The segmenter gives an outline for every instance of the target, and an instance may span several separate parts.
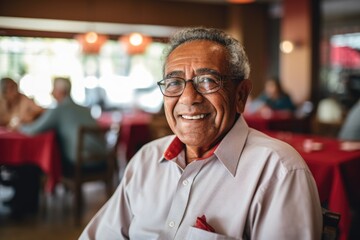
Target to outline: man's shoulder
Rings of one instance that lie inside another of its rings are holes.
[[[249,134],[247,140],[247,144],[256,145],[260,147],[271,148],[269,149],[280,147],[284,147],[284,143],[285,145],[289,145],[288,144],[275,138],[270,136],[268,133],[259,131],[255,129],[250,129]]]
[[[60,103],[59,102],[55,109],[58,111],[62,111],[70,113],[71,112],[75,111],[79,113],[85,112],[89,112],[89,114],[91,110],[88,107],[84,106],[81,105],[75,102],[70,98],[67,98]]]
[[[255,130],[251,130],[248,137],[247,147],[249,151],[258,156],[262,156],[262,158],[256,158],[260,161],[265,161],[272,164],[280,166],[288,170],[295,169],[302,169],[307,168],[305,163],[303,159],[299,153],[290,145],[284,141],[274,138],[264,133]]]

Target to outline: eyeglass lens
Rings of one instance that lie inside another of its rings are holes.
[[[207,74],[209,75],[204,75],[196,76],[192,79],[190,80],[186,80],[182,78],[168,78],[161,81],[159,83],[160,88],[162,92],[165,96],[180,96],[185,88],[186,84],[186,82],[191,81],[193,85],[198,92],[203,94],[210,93],[214,92],[220,89],[221,85],[221,81],[218,77],[211,75]]]

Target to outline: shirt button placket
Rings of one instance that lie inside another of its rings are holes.
[[[174,221],[170,221],[168,225],[170,228],[174,228],[175,226],[175,222]]]
[[[166,223],[166,229],[161,235],[161,239],[174,239],[179,230],[181,221],[184,217],[185,212],[189,201],[189,198],[193,181],[200,169],[201,165],[197,164],[192,165],[194,166],[188,166],[186,170],[183,172],[182,176],[179,180],[176,191],[172,199],[172,202]]]

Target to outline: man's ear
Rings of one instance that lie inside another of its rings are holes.
[[[246,79],[239,83],[236,89],[236,107],[237,113],[241,114],[244,111],[247,99],[252,89],[252,84],[250,80],[248,79]]]

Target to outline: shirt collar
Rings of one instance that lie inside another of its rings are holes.
[[[164,158],[167,160],[171,160],[179,155],[180,152],[184,149],[185,145],[186,144],[182,143],[178,137],[175,137],[166,150],[165,149]]]
[[[232,128],[221,141],[220,143],[216,145],[210,153],[202,159],[208,158],[214,153],[232,175],[235,176],[237,167],[239,162],[241,153],[245,145],[249,130],[249,127],[241,115]],[[179,138],[175,137],[170,144],[166,150],[164,154],[164,159],[168,160],[172,160],[176,157],[184,150],[185,144],[181,142]]]
[[[179,155],[181,151],[185,148],[185,144],[177,137],[175,137],[166,150],[165,149],[164,158],[167,160],[171,160]],[[203,157],[198,159],[198,160],[202,160],[207,158],[213,155],[219,144],[218,144],[212,148],[209,153],[208,153]]]
[[[216,149],[215,154],[217,157],[233,176],[235,176],[237,167],[239,163],[241,154],[245,145],[249,132],[249,128],[242,115],[241,115],[235,123],[231,130],[230,130],[222,140],[218,148]]]

